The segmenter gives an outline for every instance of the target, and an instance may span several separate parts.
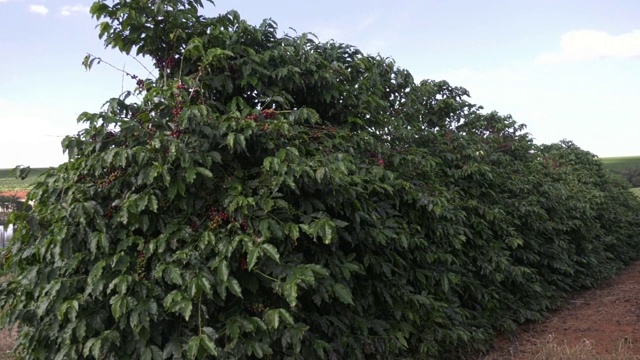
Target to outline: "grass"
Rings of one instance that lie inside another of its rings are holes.
[[[613,170],[622,170],[626,169],[640,166],[640,156],[628,156],[626,157],[615,157],[601,158],[601,160],[604,164],[605,168]]]
[[[501,359],[524,360],[640,360],[640,356],[633,354],[633,345],[630,340],[626,337],[620,340],[616,348],[611,349],[605,354],[598,354],[594,349],[593,342],[588,340],[584,339],[577,345],[569,345],[565,342],[559,343],[553,336],[549,336],[544,342],[540,342],[527,346],[521,346],[517,343],[498,354],[478,359],[481,360],[496,360]]]
[[[29,189],[38,176],[42,174],[48,168],[33,168],[30,173],[26,180],[21,180],[17,179],[10,173],[12,169],[0,169],[0,191],[4,191],[25,189]]]

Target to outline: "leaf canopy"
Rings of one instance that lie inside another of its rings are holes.
[[[44,174],[29,196],[34,210],[12,215],[18,230],[5,254],[5,269],[15,276],[0,289],[3,324],[21,324],[18,349],[25,358],[86,359],[249,359],[258,358],[323,359],[460,358],[487,348],[496,333],[513,329],[516,324],[538,319],[559,304],[567,292],[596,285],[639,256],[640,201],[629,192],[627,184],[605,171],[597,158],[568,141],[539,147],[515,120],[467,102],[469,92],[444,81],[415,81],[408,71],[398,68],[391,59],[364,54],[355,47],[334,42],[317,42],[310,34],[280,35],[272,19],[252,27],[234,11],[211,18],[197,14],[203,3],[195,0],[97,1],[90,7],[105,45],[154,59],[158,78],[136,80],[136,88],[106,102],[103,111],[79,115],[86,128],[62,142],[70,161]],[[95,59],[88,56],[84,66],[91,67]]]

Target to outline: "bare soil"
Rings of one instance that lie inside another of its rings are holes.
[[[17,336],[17,326],[12,329],[4,329],[0,331],[0,360],[5,360],[14,359],[14,355],[12,353],[13,347],[15,343]]]
[[[4,191],[0,192],[0,196],[8,196],[13,197],[14,195],[17,199],[21,200],[25,200],[28,193],[28,190],[12,190],[8,191]]]
[[[12,329],[0,329],[0,360],[9,360],[14,359],[12,352],[18,333],[17,325]],[[0,276],[0,284],[7,282],[9,278],[6,276]]]
[[[551,314],[545,322],[521,326],[511,338],[503,337],[496,342],[496,350],[484,359],[640,359],[640,260],[622,271],[615,277],[598,288],[576,294],[569,299],[565,307]],[[551,350],[556,353],[552,356],[542,356]],[[568,355],[570,351],[579,355]]]

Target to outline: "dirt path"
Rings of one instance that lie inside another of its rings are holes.
[[[513,339],[500,339],[497,344],[497,351],[486,359],[631,359],[640,359],[640,261],[638,261],[598,288],[577,294],[570,299],[564,308],[552,314],[545,322],[521,327]]]

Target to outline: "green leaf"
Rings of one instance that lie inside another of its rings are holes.
[[[193,304],[190,300],[186,299],[182,299],[180,305],[181,314],[184,316],[185,320],[189,320],[192,311],[193,305]]]
[[[280,312],[278,309],[274,309],[266,312],[264,316],[265,321],[270,328],[274,330],[278,328],[280,319]]]
[[[305,266],[305,267],[309,269],[318,275],[325,276],[325,277],[330,275],[329,271],[325,268],[319,265],[315,264],[309,264]]]
[[[318,232],[319,234],[322,238],[324,243],[327,244],[331,243],[334,240],[335,236],[335,226],[334,224],[331,220],[325,219],[320,222],[319,226],[319,230]]]
[[[200,346],[200,343],[202,338],[199,336],[192,336],[187,343],[186,350],[188,359],[194,359],[197,357]]]
[[[80,320],[76,326],[74,330],[77,338],[81,340],[80,341],[84,340],[86,333],[86,326],[87,322],[84,320]]]
[[[229,268],[228,264],[226,260],[222,260],[218,266],[217,271],[219,279],[223,282],[226,282],[228,278],[229,272]]]
[[[296,224],[289,224],[287,227],[287,232],[290,238],[295,241],[299,238],[300,234],[299,233],[299,226]]]
[[[262,252],[263,250],[265,254],[279,263],[280,259],[278,251],[273,245],[269,244],[262,244],[261,246]]]
[[[271,235],[270,226],[270,219],[262,219],[259,224],[258,229],[259,227],[260,232],[263,236],[268,237]]]
[[[171,180],[170,174],[169,173],[166,167],[161,167],[159,164],[161,171],[161,172],[165,186],[170,186]]]
[[[186,190],[186,188],[185,184],[182,180],[178,178],[176,180],[178,191],[181,194],[179,195],[185,196]]]
[[[289,312],[284,309],[278,309],[277,311],[279,312],[280,316],[284,321],[285,322],[290,325],[294,325],[294,320],[292,316]]]
[[[190,184],[194,182],[196,175],[196,170],[193,166],[189,166],[186,170],[186,174],[185,172],[187,183]]]
[[[168,196],[170,200],[174,199],[177,193],[178,189],[178,185],[176,182],[172,182],[169,186],[167,196]]]
[[[163,360],[164,359],[173,358],[180,358],[182,355],[182,350],[180,346],[180,344],[177,340],[176,338],[165,345],[162,355]]]
[[[141,360],[151,360],[152,358],[152,352],[150,348],[145,348],[142,353],[141,358]]]
[[[146,231],[149,227],[149,218],[146,214],[140,216],[140,227],[142,231]]]
[[[259,247],[254,247],[249,250],[247,261],[248,269],[248,270],[252,270],[255,265],[259,256],[261,248]]]
[[[214,234],[210,231],[206,231],[202,233],[202,242],[205,244],[214,245],[215,243],[215,238]]]
[[[153,195],[149,195],[148,198],[148,205],[150,210],[154,212],[157,212],[158,210],[158,202],[155,196]]]
[[[201,167],[196,167],[196,171],[201,174],[208,178],[213,178],[213,175],[211,171],[205,168]]]
[[[118,294],[112,298],[110,302],[111,304],[111,312],[113,316],[117,321],[127,309],[127,301],[124,295],[120,294]]]
[[[218,163],[222,163],[222,159],[220,153],[218,152],[211,152],[210,154],[212,157],[214,162]]]
[[[351,291],[346,285],[339,283],[335,283],[333,287],[334,292],[340,301],[346,304],[353,305],[354,305]]]
[[[82,354],[86,357],[90,354],[92,346],[98,339],[94,337],[95,338],[91,338],[84,344]],[[93,356],[96,358],[98,357]]]
[[[232,277],[228,277],[226,284],[232,293],[238,297],[242,298],[242,291],[239,283],[236,279]]]
[[[96,359],[100,358],[101,343],[101,339],[96,339],[92,344],[90,348],[92,356]]]
[[[165,270],[165,275],[169,283],[175,284],[178,285],[182,285],[182,278],[180,274],[180,272],[177,267],[173,266],[167,266]]]
[[[105,259],[98,261],[93,267],[90,272],[87,279],[89,285],[94,285],[98,278],[100,278],[102,274],[104,268],[106,264]]]
[[[210,335],[206,334],[202,334],[201,337],[201,341],[200,343],[203,349],[210,355],[217,356],[218,354],[213,338]],[[211,330],[213,329],[209,328],[207,328]]]
[[[298,287],[295,281],[288,281],[284,284],[284,288],[283,290],[286,301],[288,302],[291,307],[295,307],[297,303]]]

